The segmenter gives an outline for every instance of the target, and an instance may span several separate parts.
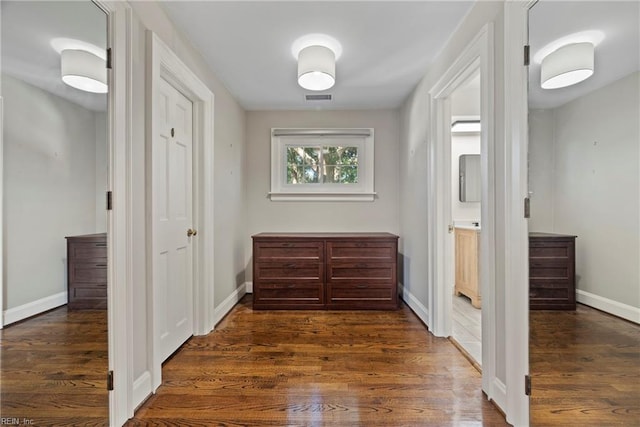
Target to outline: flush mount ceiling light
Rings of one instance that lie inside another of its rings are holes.
[[[319,91],[331,88],[335,83],[335,55],[332,50],[324,46],[315,45],[306,47],[299,52],[298,59],[298,84],[303,88],[314,91]]]
[[[298,82],[300,86],[308,90],[319,91],[331,88],[335,83],[335,63],[342,53],[342,48],[339,42],[333,37],[323,34],[314,33],[303,36],[296,40],[292,45],[292,53],[294,57],[298,62]]]
[[[541,67],[541,87],[544,89],[554,89],[569,86],[580,82],[586,79],[592,75],[594,71],[594,44],[587,42],[569,44],[561,47],[548,55],[542,60]]]
[[[471,133],[476,132],[476,133],[481,131],[481,125],[480,121],[476,120],[457,120],[452,123],[451,130],[452,133]]]
[[[66,49],[61,51],[61,72],[63,82],[70,86],[84,91],[96,93],[104,93],[108,92],[107,79],[106,61],[90,52],[84,50]]]

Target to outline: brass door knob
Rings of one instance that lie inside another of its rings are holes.
[[[197,230],[191,229],[191,228],[187,230],[187,236],[189,237],[197,235]]]

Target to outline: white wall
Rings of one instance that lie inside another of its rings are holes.
[[[429,140],[431,126],[430,119],[429,90],[436,84],[465,48],[487,23],[493,23],[494,56],[493,60],[495,84],[494,99],[495,137],[493,141],[495,147],[495,221],[496,227],[494,239],[496,251],[495,268],[496,274],[495,283],[490,284],[495,293],[495,312],[490,314],[496,319],[496,330],[491,332],[495,340],[492,350],[495,354],[495,377],[490,378],[489,383],[496,384],[495,389],[502,389],[500,396],[494,395],[505,411],[506,396],[510,393],[520,393],[520,390],[507,390],[506,366],[510,356],[506,352],[505,334],[507,330],[506,307],[509,303],[506,299],[507,266],[510,255],[504,250],[507,240],[506,217],[507,213],[505,192],[496,190],[506,188],[506,157],[504,91],[504,70],[507,65],[504,55],[504,2],[488,1],[476,3],[432,64],[425,76],[403,106],[401,113],[401,127],[400,178],[401,198],[402,250],[405,256],[404,279],[404,288],[412,300],[424,307],[429,307],[429,294],[436,284],[430,282],[427,267],[431,255],[428,250],[427,242],[435,237],[428,234],[427,215],[430,197],[427,191],[429,180],[429,161],[435,142]]]
[[[480,154],[480,134],[453,134],[451,143],[452,157],[451,155],[452,165],[451,171],[452,193],[452,217],[453,221],[458,221],[473,222],[481,220],[481,202],[461,202],[459,195],[459,157],[464,154]]]
[[[22,306],[66,291],[66,236],[96,233],[96,114],[77,105],[7,75],[2,75],[4,105],[4,237],[5,310]]]
[[[399,133],[399,116],[397,110],[365,110],[361,111],[253,111],[247,113],[247,202],[248,212],[246,228],[247,260],[247,279],[252,278],[251,263],[251,235],[261,232],[314,231],[384,231],[394,233],[399,233],[399,173],[398,169]],[[309,128],[317,127],[340,128],[358,127],[362,128],[373,127],[375,132],[375,189],[377,196],[373,202],[273,202],[266,196],[270,190],[270,157],[271,131],[273,127],[294,127]]]
[[[217,307],[245,282],[245,230],[246,224],[244,163],[245,151],[245,113],[243,109],[211,71],[201,56],[177,30],[165,14],[160,4],[153,2],[130,2],[134,13],[133,26],[133,139],[134,143],[132,159],[134,174],[132,183],[135,203],[133,207],[134,224],[133,281],[136,285],[133,291],[134,318],[133,341],[133,367],[136,384],[135,397],[144,396],[147,391],[140,385],[151,368],[148,337],[152,334],[148,322],[148,290],[146,280],[146,213],[145,209],[146,189],[145,184],[146,96],[146,48],[146,30],[153,30],[193,72],[208,86],[215,96],[214,113],[214,201],[215,205],[214,241],[215,259],[211,260],[214,264],[215,275],[213,304]]]
[[[640,73],[636,72],[603,88],[550,111],[536,111],[531,122],[531,183],[535,208],[532,212],[532,230],[576,234],[576,265],[577,289],[620,303],[640,309],[640,169]]]

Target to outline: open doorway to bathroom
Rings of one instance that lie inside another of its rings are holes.
[[[481,315],[482,297],[480,290],[479,270],[480,260],[479,254],[481,222],[481,149],[480,116],[481,103],[480,90],[480,72],[479,70],[451,94],[451,180],[452,186],[451,209],[454,239],[454,269],[452,289],[453,300],[452,305],[452,338],[471,361],[480,369],[482,363],[482,319]]]

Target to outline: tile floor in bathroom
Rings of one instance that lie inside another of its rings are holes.
[[[469,298],[462,295],[453,297],[453,337],[476,361],[481,366],[482,364],[481,337],[481,310],[477,309],[472,306]]]

